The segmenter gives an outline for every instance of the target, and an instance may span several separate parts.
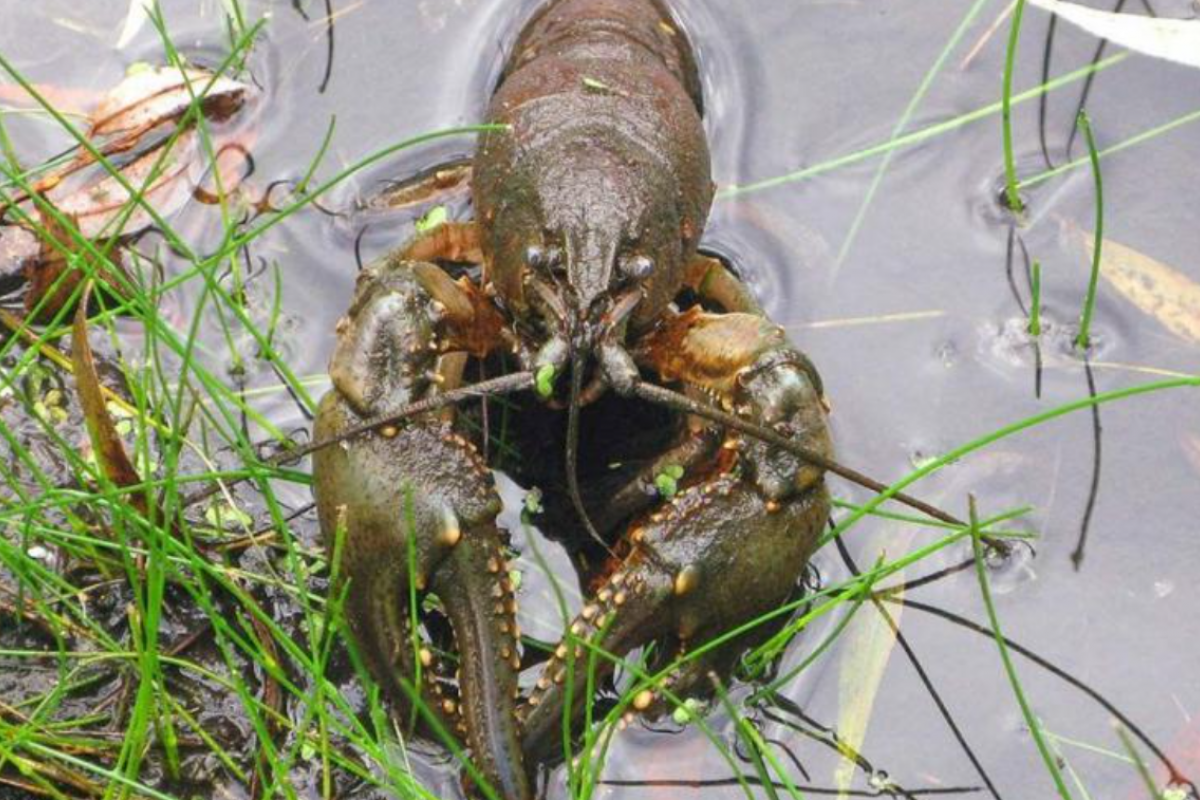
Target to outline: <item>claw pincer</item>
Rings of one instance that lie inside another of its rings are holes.
[[[463,738],[483,776],[504,799],[529,796],[514,716],[518,669],[515,600],[495,519],[501,507],[491,474],[472,443],[449,422],[430,415],[360,435],[314,454],[313,472],[320,523],[328,549],[341,555],[335,572],[344,579],[344,614],[365,664],[403,721],[421,720],[423,729]],[[455,325],[421,279],[422,265],[387,258],[363,272],[349,316],[339,325],[339,337],[330,371],[335,386],[321,401],[315,428],[318,439],[339,435],[396,406],[438,390],[439,339],[454,339]],[[439,668],[433,647],[412,625],[427,594],[435,595],[452,629],[459,661],[457,687]]]

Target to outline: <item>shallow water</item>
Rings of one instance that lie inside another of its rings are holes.
[[[949,0],[770,2],[673,0],[701,61],[717,199],[704,244],[736,263],[772,314],[820,367],[831,402],[839,459],[886,482],[982,434],[1089,395],[1084,362],[1068,347],[1088,280],[1086,241],[1094,225],[1093,181],[1086,163],[1028,189],[1028,220],[1021,226],[995,201],[1003,170],[998,113],[893,150],[769,185],[759,183],[827,164],[889,140],[925,76],[969,9]],[[973,493],[984,516],[1029,504],[1020,526],[1038,532],[1035,556],[1022,551],[990,574],[1004,633],[1104,695],[1192,778],[1200,774],[1200,583],[1194,577],[1200,558],[1200,408],[1193,389],[1175,389],[1105,404],[1096,418],[1085,409],[995,443],[914,485],[912,493],[962,516]],[[246,18],[272,14],[249,58],[249,72],[263,92],[242,123],[253,130],[254,186],[300,179],[337,117],[321,177],[415,134],[476,122],[512,38],[535,1],[422,0],[324,3],[247,3]],[[359,209],[390,180],[471,151],[464,136],[385,159],[332,190],[319,209],[304,210],[267,232],[251,247],[251,307],[268,314],[276,265],[282,278],[282,337],[289,364],[319,395],[335,322],[347,306],[357,266],[407,237],[414,214]],[[901,612],[904,637],[1001,797],[1047,797],[1053,792],[991,640],[910,606]],[[1103,158],[1106,237],[1163,262],[1200,285],[1200,227],[1194,225],[1200,142],[1192,123]],[[112,47],[128,4],[0,1],[0,53],[34,82],[86,93],[106,90],[135,60],[160,61],[161,45],[148,25],[120,52]],[[983,782],[900,647],[891,651],[860,751],[874,769],[908,791],[980,788]],[[862,658],[845,638],[783,692],[809,720],[777,707],[755,720],[794,782],[831,788],[837,756],[818,731],[844,725]],[[1019,657],[1016,664],[1032,707],[1079,781],[1097,799],[1145,796],[1102,706],[1063,680]],[[730,769],[695,728],[636,724],[617,737],[601,796],[742,796]],[[1200,343],[1174,332],[1101,281],[1091,362],[1095,393],[1195,371]],[[1087,105],[1102,150],[1198,109],[1200,72],[1133,55],[1097,74]],[[1007,25],[987,36],[1004,3],[984,2],[900,133],[936,125],[999,101]],[[1076,81],[1050,94],[1043,118],[1036,99],[1016,106],[1013,119],[1022,174],[1044,171],[1038,129],[1042,127],[1053,164],[1062,165],[1083,83]],[[217,64],[229,48],[221,2],[172,2],[163,7],[178,48],[201,63]],[[848,533],[845,546],[861,568],[932,540],[928,530],[870,519]],[[967,570],[915,589],[908,597],[986,624],[977,579]],[[67,146],[60,131],[34,117],[8,117],[14,146],[30,164]],[[1048,18],[1028,9],[1015,84],[1020,91],[1039,83]],[[1040,382],[1033,347],[1023,331],[1030,293],[1020,243],[1042,266],[1044,315]],[[1092,61],[1096,41],[1059,24],[1052,51],[1052,75],[1063,75]],[[284,431],[309,425],[288,394],[272,393],[253,402]],[[436,751],[416,750],[417,771],[449,795],[457,782]],[[217,229],[208,210],[191,210],[180,223],[199,250]],[[799,663],[838,620],[814,624],[786,655],[781,670]],[[910,580],[970,558],[965,543],[910,569]],[[814,560],[824,581],[843,577],[848,567],[830,546]],[[523,628],[552,639],[554,624],[525,601]],[[192,281],[171,298],[185,323],[202,287]],[[1094,505],[1081,569],[1071,563],[1090,500]],[[210,319],[211,365],[222,366],[229,347]],[[527,598],[545,590],[526,554]],[[247,388],[277,384],[270,370],[250,371]],[[870,494],[835,479],[835,494],[860,501]],[[718,712],[709,723],[732,744],[734,727]],[[631,781],[683,781],[692,789],[622,785]],[[1154,5],[1164,15],[1185,15],[1185,3]],[[307,490],[292,486],[284,493],[299,506]],[[558,770],[548,796],[565,796]],[[311,518],[296,529],[314,539]],[[1087,155],[1079,137],[1070,157]],[[873,790],[861,773],[854,788]]]

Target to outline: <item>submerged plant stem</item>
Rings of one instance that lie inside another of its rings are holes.
[[[1018,215],[1024,212],[1024,205],[1019,194],[1019,184],[1016,173],[1011,120],[1012,84],[1016,53],[1024,8],[1025,0],[1016,0],[1015,6],[1011,23],[1006,55],[1002,95],[1002,127],[1006,182],[1006,197],[1009,208]]]
[[[971,527],[971,539],[978,581],[992,632],[1006,673],[1027,725],[1046,767],[1053,779],[1059,795],[1065,800],[1072,800],[1067,788],[1057,763],[1044,738],[1039,721],[1029,706],[1003,636],[991,594],[986,571],[984,543],[980,534],[975,498],[972,494],[969,498],[969,519]]]
[[[1041,263],[1035,259],[1032,266],[1031,306],[1028,332],[1035,338],[1041,336],[1041,321],[1040,317],[1041,307]]]
[[[1075,341],[1076,348],[1086,350],[1090,345],[1090,328],[1095,302],[1101,259],[1104,219],[1103,185],[1098,152],[1089,118],[1086,111],[1080,111],[1078,118],[1078,126],[1083,131],[1088,150],[1093,173],[1095,192],[1095,227],[1091,271],[1088,288],[1081,314],[1079,331]]]

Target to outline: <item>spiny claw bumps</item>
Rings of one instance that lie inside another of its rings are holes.
[[[670,501],[630,527],[631,552],[603,583],[570,624],[566,635],[544,667],[533,692],[519,713],[522,719],[527,759],[550,757],[560,743],[563,713],[574,717],[584,701],[589,669],[594,670],[593,684],[614,669],[608,656],[591,657],[593,650],[620,657],[650,642],[658,643],[659,667],[688,650],[772,610],[788,600],[829,514],[828,497],[822,484],[777,502],[768,498],[752,484],[732,473],[725,473],[681,491]],[[747,633],[685,664],[669,683],[681,692],[697,688],[709,670],[727,673],[746,646],[768,630]],[[636,697],[632,707],[640,711],[658,707],[654,693]],[[566,709],[568,684],[573,686],[573,708]]]
[[[506,800],[524,800],[530,794],[514,717],[519,663],[515,599],[495,518],[501,508],[490,471],[473,444],[450,423],[432,417],[400,422],[360,435],[314,453],[314,486],[322,530],[329,550],[341,554],[335,570],[345,584],[344,616],[365,663],[404,722],[413,721],[416,702],[434,723],[426,727],[462,737],[484,779]],[[408,262],[386,261],[363,273],[349,317],[339,327],[339,342],[331,371],[335,387],[322,400],[313,433],[319,440],[337,436],[400,403],[422,397],[439,382],[428,379],[443,317]],[[423,617],[425,593],[435,595],[453,631],[459,678],[455,683],[434,656],[435,649],[410,622]]]

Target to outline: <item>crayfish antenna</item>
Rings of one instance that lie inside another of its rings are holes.
[[[579,419],[582,389],[583,369],[587,355],[583,348],[574,346],[571,357],[571,383],[568,410],[568,424],[565,456],[567,487],[571,502],[588,535],[595,541],[611,556],[616,557],[615,553],[594,526],[584,506],[579,487],[577,471],[578,459]]]

